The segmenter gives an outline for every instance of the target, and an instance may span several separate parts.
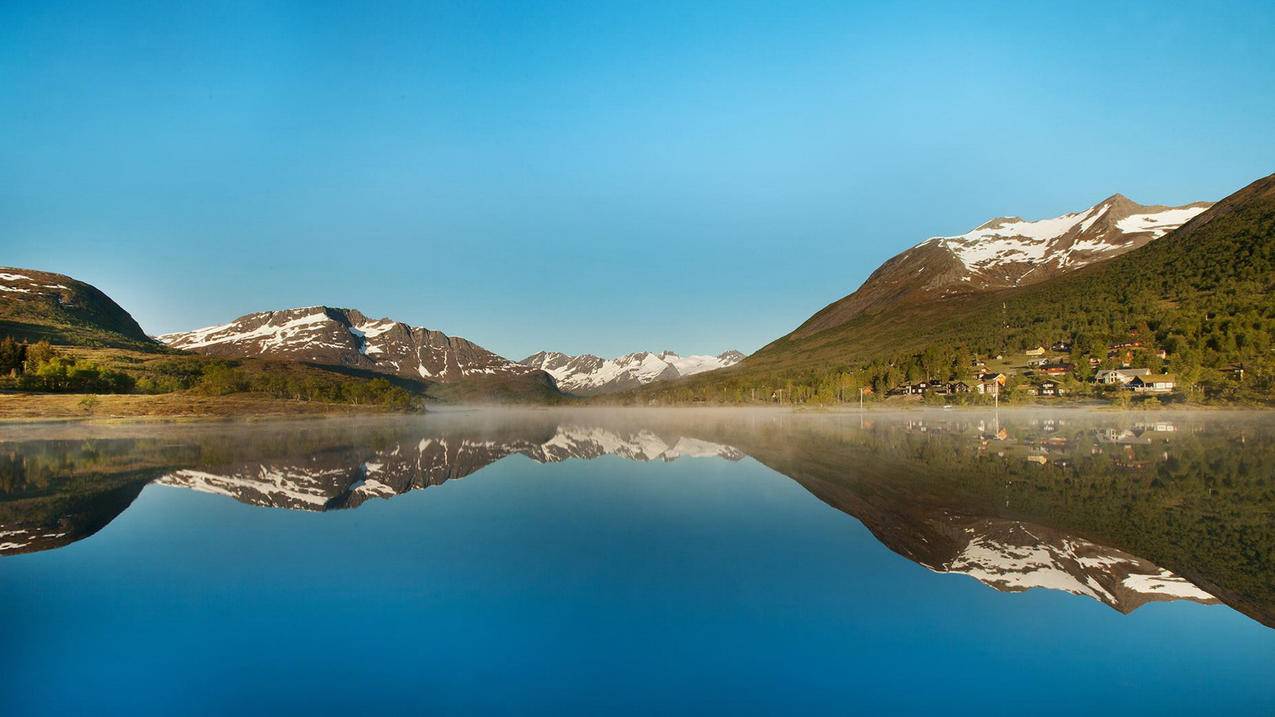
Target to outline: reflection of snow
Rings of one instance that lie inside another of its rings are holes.
[[[1184,579],[1134,556],[1082,540],[1060,538],[1052,541],[1039,538],[1021,524],[1014,524],[1003,537],[991,537],[974,528],[965,528],[970,540],[957,556],[941,568],[943,572],[963,573],[999,590],[1014,592],[1039,587],[1087,596],[1117,608],[1127,602],[1140,604],[1138,596],[1150,599],[1187,599],[1213,603],[1214,597]]]

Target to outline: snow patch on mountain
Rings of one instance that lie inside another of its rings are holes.
[[[728,351],[718,355],[698,355],[682,356],[670,350],[659,353],[638,352],[607,359],[588,354],[574,356],[558,352],[540,352],[524,359],[521,364],[542,370],[551,375],[561,390],[582,395],[591,395],[627,390],[659,381],[666,381],[731,366],[743,359],[744,355],[736,351]]]
[[[1117,222],[1117,228],[1124,233],[1151,232],[1155,238],[1159,238],[1189,221],[1207,209],[1207,207],[1194,206],[1177,209],[1172,209],[1154,213],[1138,214],[1131,215]]]
[[[515,375],[524,376],[534,373],[534,369],[508,360],[464,339],[421,327],[414,327],[388,318],[370,319],[356,310],[315,306],[248,314],[228,323],[184,332],[161,335],[158,339],[175,348],[228,357],[261,356],[364,369],[404,377],[446,382],[473,376]]]

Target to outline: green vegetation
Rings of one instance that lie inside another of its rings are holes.
[[[160,354],[113,349],[69,348],[55,347],[44,341],[29,344],[6,337],[0,340],[0,388],[33,392],[76,393],[126,393],[163,394],[183,391],[205,396],[248,394],[295,401],[312,401],[384,407],[396,410],[408,410],[419,406],[423,397],[419,386],[415,391],[380,377],[350,376],[298,363],[254,359],[229,360],[186,354]]]
[[[57,345],[122,348],[145,351],[167,351],[165,347],[147,336],[129,313],[95,287],[63,275],[29,269],[0,267],[0,271],[22,277],[24,292],[0,292],[0,336],[9,336],[22,341],[32,342],[45,341]]]
[[[1048,282],[1012,290],[951,298],[860,315],[843,324],[799,339],[790,335],[770,344],[738,366],[673,383],[653,386],[620,397],[626,401],[645,403],[773,401],[819,403],[857,401],[859,388],[870,387],[878,400],[891,387],[910,380],[970,380],[973,358],[1022,353],[1027,348],[1064,341],[1072,346],[1070,360],[1077,368],[1065,379],[1073,397],[1113,398],[1106,389],[1084,383],[1092,374],[1089,358],[1097,359],[1101,369],[1127,357],[1108,357],[1108,347],[1129,344],[1131,365],[1175,372],[1181,401],[1264,404],[1275,402],[1275,223],[1275,175],[1259,181],[1224,200],[1189,225],[1138,250]]]

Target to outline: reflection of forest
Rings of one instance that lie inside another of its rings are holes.
[[[823,501],[859,519],[890,549],[935,570],[967,573],[1002,591],[1044,586],[1087,595],[1127,612],[1150,600],[1183,598],[1210,601],[1213,595],[1268,624],[1275,624],[1275,583],[1272,566],[1275,449],[1270,446],[1275,421],[1260,416],[1220,418],[1182,414],[1184,418],[1140,421],[1077,412],[1065,417],[952,413],[873,418],[727,411],[478,412],[416,420],[386,419],[230,428],[102,429],[90,437],[0,443],[0,553],[40,551],[87,537],[121,513],[149,481],[227,495],[249,504],[308,510],[345,509],[469,475],[512,454],[543,462],[604,456],[667,461],[690,457],[753,458],[799,482]]]

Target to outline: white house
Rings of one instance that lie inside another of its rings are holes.
[[[1147,368],[1133,368],[1129,369],[1117,369],[1100,371],[1094,376],[1097,383],[1109,385],[1128,385],[1134,378],[1141,377],[1145,377],[1151,375],[1151,370]]]

